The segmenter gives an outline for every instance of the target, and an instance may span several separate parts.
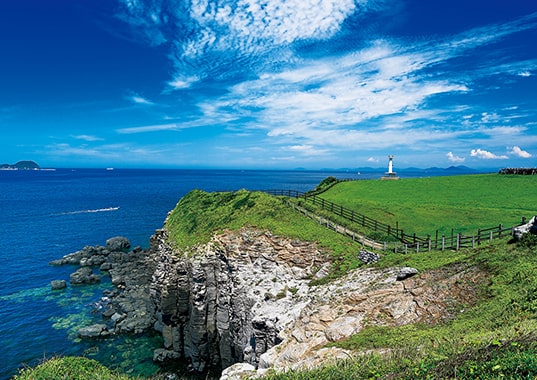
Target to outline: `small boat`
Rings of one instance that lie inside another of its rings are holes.
[[[109,167],[105,169],[108,171],[112,171],[115,169],[113,167]]]

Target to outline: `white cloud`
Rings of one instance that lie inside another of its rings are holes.
[[[311,156],[316,157],[327,154],[329,152],[325,149],[320,149],[315,147],[311,145],[296,145],[292,146],[289,146],[287,149],[293,152],[295,152],[305,156]]]
[[[162,131],[175,130],[179,130],[183,128],[178,124],[173,123],[171,124],[166,124],[154,125],[134,127],[117,129],[116,132],[120,134],[133,134],[151,132]]]
[[[509,153],[521,158],[531,158],[532,156],[533,155],[528,152],[523,150],[519,147],[518,146],[514,146]]]
[[[504,155],[499,156],[491,152],[485,150],[479,149],[472,149],[470,153],[472,157],[476,157],[480,159],[508,159],[508,156]]]
[[[366,161],[372,163],[378,163],[379,161],[379,160],[373,157],[369,157]]]
[[[521,71],[523,72],[520,72],[516,75],[523,77],[529,77],[533,75],[530,71]]]
[[[465,158],[463,157],[458,156],[454,155],[451,151],[446,154],[446,157],[447,155],[449,161],[452,162],[457,163],[461,163],[465,161]]]
[[[172,81],[168,82],[168,86],[176,90],[183,89],[187,89],[189,88],[200,79],[196,76],[187,76],[189,77],[181,76],[176,76]]]
[[[133,103],[136,104],[149,105],[153,105],[155,104],[151,101],[137,94],[133,93],[134,94],[129,95],[128,99]]]
[[[91,135],[87,135],[83,134],[84,135],[73,135],[72,137],[76,139],[80,140],[89,141],[87,142],[101,141],[105,139],[95,136]]]

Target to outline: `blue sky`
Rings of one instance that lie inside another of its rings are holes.
[[[388,154],[395,155],[395,168],[464,165],[476,168],[495,168],[511,166],[537,167],[537,2],[530,0],[218,0],[21,0],[0,2],[0,164],[31,158],[46,167],[147,167],[272,169],[386,167]]]

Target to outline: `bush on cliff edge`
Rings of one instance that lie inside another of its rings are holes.
[[[114,372],[94,360],[82,357],[56,357],[48,360],[33,368],[26,368],[20,371],[12,380],[62,380],[66,379],[89,380],[133,380],[133,378],[125,375],[121,375]]]

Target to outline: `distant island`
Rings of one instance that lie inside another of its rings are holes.
[[[0,170],[39,170],[41,169],[39,165],[35,162],[34,161],[24,160],[25,161],[20,161],[14,164],[1,164],[0,166]]]

